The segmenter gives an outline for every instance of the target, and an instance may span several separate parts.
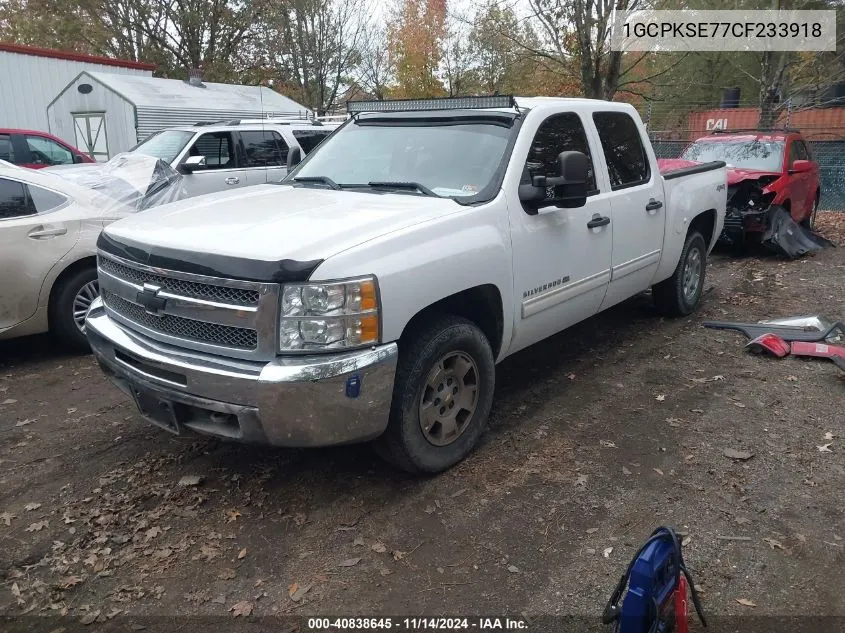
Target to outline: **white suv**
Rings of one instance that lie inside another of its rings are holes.
[[[130,151],[134,153],[141,153],[164,160],[184,175],[183,183],[189,197],[240,187],[281,181],[288,172],[288,160],[296,155],[305,156],[338,127],[339,123],[325,123],[315,120],[252,119],[248,120],[235,120],[166,129],[152,135]],[[298,148],[298,152],[291,153],[292,148]]]

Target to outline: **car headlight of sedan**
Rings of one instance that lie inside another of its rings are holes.
[[[279,352],[332,350],[356,348],[380,343],[380,310],[376,279],[371,276],[334,282],[298,284],[285,285],[282,292],[279,325]]]

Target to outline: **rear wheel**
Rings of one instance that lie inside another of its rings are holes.
[[[675,271],[671,277],[653,286],[653,293],[655,304],[659,311],[668,316],[687,316],[697,309],[703,290],[705,277],[707,248],[704,238],[699,232],[695,231],[688,235],[677,266]]]
[[[99,295],[96,267],[90,267],[76,271],[61,281],[59,286],[55,289],[50,306],[50,316],[51,332],[60,343],[79,351],[87,351],[89,347],[85,334],[85,316],[91,304]]]
[[[492,403],[495,380],[495,366],[491,347],[481,330],[469,320],[453,316],[441,316],[409,337],[400,354],[388,427],[385,434],[375,442],[378,453],[397,467],[412,473],[435,473],[448,469],[469,454],[477,443],[484,429]]]

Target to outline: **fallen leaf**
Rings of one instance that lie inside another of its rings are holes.
[[[519,571],[518,567],[515,566],[515,565],[511,565],[507,567],[507,570],[511,573],[518,573]]]
[[[833,452],[830,447],[832,443],[828,443],[820,446],[817,446],[817,450],[820,452],[829,453]]]
[[[84,582],[84,578],[75,575],[71,575],[63,579],[57,584],[60,589],[67,589],[75,586],[83,582]]]
[[[746,408],[746,405],[740,402],[733,402],[734,406],[735,406],[739,408]]]
[[[17,400],[9,398],[10,399],[6,399],[1,403],[0,404],[5,405],[15,404],[17,401]]]
[[[243,515],[237,510],[228,510],[225,514],[225,522],[230,523],[235,521]]]
[[[191,486],[197,486],[203,481],[203,477],[199,475],[187,475],[180,478],[177,485],[186,487]]]
[[[574,373],[571,373],[567,375],[567,378],[570,380],[574,380],[576,377]]]
[[[794,382],[798,380],[797,376],[791,375],[787,377],[787,381],[792,381]]]
[[[25,530],[27,532],[35,532],[40,531],[45,528],[49,525],[49,520],[45,519],[44,520],[30,524]]]
[[[658,475],[663,476],[664,474],[664,473],[661,469],[657,468],[653,468],[653,471],[657,473]]]
[[[826,432],[824,435],[824,439],[826,440],[830,440],[834,439],[834,434],[831,432]]]
[[[728,458],[742,461],[746,461],[752,458],[753,454],[747,451],[742,451],[729,448],[723,449],[723,455]]]
[[[600,445],[603,447],[611,448],[615,448],[617,447],[615,443],[611,441],[605,440],[600,440]]]
[[[87,626],[92,624],[96,621],[100,614],[100,610],[95,610],[97,611],[90,612],[85,615],[80,619],[80,623]]]
[[[309,584],[301,586],[298,585],[298,583],[293,583],[288,589],[289,596],[292,601],[297,602],[302,599],[307,592],[312,588],[313,584]]]
[[[625,475],[630,475],[633,473],[629,469],[624,466],[622,466],[622,473]]]
[[[244,548],[239,551],[237,558],[239,560],[241,560],[246,557],[247,553],[247,548]]]
[[[603,557],[605,558],[609,558],[610,554],[612,553],[614,548],[612,547],[608,547],[603,550]]]
[[[113,619],[115,617],[121,613],[122,613],[122,609],[112,609],[109,613],[105,614],[106,619],[109,620]]]
[[[773,550],[777,549],[784,550],[783,546],[778,540],[768,537],[767,537],[762,540],[767,543],[770,547]]]
[[[357,557],[358,558],[353,558],[344,560],[338,563],[338,567],[352,567],[356,565],[360,562],[361,558]]]
[[[234,605],[228,610],[233,613],[233,617],[247,617],[252,613],[253,607],[252,603],[248,601],[241,601],[234,604]]]
[[[353,546],[365,546],[366,543],[363,537],[356,537],[353,542]]]
[[[681,545],[685,547],[686,546],[691,542],[691,537],[689,536],[684,536],[682,540]]]
[[[16,598],[20,598],[21,596],[21,592],[19,587],[17,583],[13,583],[12,587],[11,588],[11,592]]]
[[[28,511],[33,511],[41,507],[41,503],[30,502],[32,503],[27,503],[25,506],[25,510]]]
[[[148,542],[154,538],[155,538],[163,533],[162,529],[158,526],[154,526],[145,532],[145,538],[144,542]]]
[[[736,602],[743,606],[752,607],[752,608],[758,606],[753,601],[743,598],[739,598],[741,599],[736,599]]]
[[[666,396],[662,394],[658,395],[657,395],[655,399],[658,401],[665,401],[665,398]]]
[[[798,533],[795,536],[798,541],[803,543],[807,542],[807,537],[802,534]]]
[[[379,542],[373,544],[371,548],[373,552],[380,553],[384,553],[388,550],[387,549],[385,545]]]
[[[579,487],[586,487],[588,479],[588,475],[581,474],[576,477],[575,481],[575,485]]]
[[[404,558],[406,553],[402,551],[398,550],[391,551],[394,561],[400,561]]]
[[[700,409],[690,409],[690,412],[702,414],[704,413],[704,410]]]
[[[157,560],[163,560],[171,556],[173,552],[172,549],[167,548],[163,548],[157,550],[153,552],[152,557]]]
[[[20,427],[28,425],[37,421],[36,419],[31,419],[27,418],[27,419],[20,421],[15,424],[15,427]]]
[[[0,520],[5,524],[3,525],[10,526],[11,520],[17,518],[17,516],[6,511],[0,513]]]
[[[587,534],[592,534],[597,532],[599,528],[595,527],[591,527],[593,528],[588,528],[586,531]]]
[[[218,573],[217,578],[221,580],[230,580],[236,578],[236,570],[229,568],[227,568],[222,570]]]

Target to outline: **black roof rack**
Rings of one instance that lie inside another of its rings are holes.
[[[518,108],[514,96],[510,95],[495,95],[491,96],[479,96],[414,99],[347,101],[347,112],[351,114],[366,112],[434,111],[439,110],[468,109],[511,108]]]
[[[746,128],[724,129],[716,129],[708,131],[713,134],[727,134],[747,132],[773,132],[796,133],[800,133],[799,129],[787,127],[781,128]]]

